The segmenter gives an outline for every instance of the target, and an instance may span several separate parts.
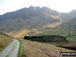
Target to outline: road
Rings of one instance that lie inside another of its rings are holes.
[[[20,42],[18,40],[14,39],[13,40],[1,53],[0,51],[0,57],[18,57],[19,48],[20,46]]]

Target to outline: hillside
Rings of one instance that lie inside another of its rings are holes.
[[[60,18],[62,19],[63,23],[66,23],[70,21],[75,18],[76,18],[76,10],[72,10],[71,12],[67,13],[61,13]]]
[[[7,46],[11,43],[12,39],[12,37],[11,39],[8,35],[1,33],[0,34],[0,51],[1,51]]]
[[[74,19],[67,21],[69,22],[64,23],[59,26],[58,26],[55,28],[47,30],[39,34],[36,35],[61,35],[67,37],[68,40],[76,40],[76,18],[72,18]]]
[[[34,30],[34,29],[38,31],[38,30],[47,28],[50,27],[48,28],[55,27],[61,24],[60,18],[56,16],[59,16],[59,12],[56,11],[46,7],[39,8],[41,7],[36,7],[30,6],[29,8],[25,8],[12,12],[7,13],[1,16],[0,17],[0,31],[3,32],[16,32],[16,33],[20,31],[21,30],[28,30],[29,31],[32,30],[30,31]],[[29,35],[30,35],[29,32],[26,33]],[[31,32],[33,33],[35,31]]]
[[[22,28],[26,28],[26,29],[39,29],[39,28],[43,28],[45,25],[49,25],[49,24],[55,24],[55,23],[60,22],[59,18],[54,18],[54,16],[58,16],[59,13],[46,7],[41,8],[37,7],[36,8],[31,6],[31,7],[28,8],[24,8],[14,12],[7,13],[1,16],[0,19],[1,21],[0,21],[0,26],[3,26],[4,25],[3,29],[5,27],[5,28],[8,28],[9,30],[6,30],[6,31],[18,30]],[[53,17],[52,16],[53,16]],[[9,26],[10,26],[10,27]],[[9,27],[9,28],[8,28]]]
[[[55,10],[53,10],[47,7],[41,7],[43,8],[39,7],[35,7],[31,6],[28,8],[23,8],[13,12],[9,12],[3,15],[0,15],[0,32],[3,32],[12,36],[19,37],[24,37],[26,35],[27,36],[31,35],[29,36],[36,35],[49,31],[51,31],[51,33],[52,35],[55,31],[55,34],[65,34],[66,33],[67,34],[70,30],[70,28],[73,32],[74,29],[72,29],[71,28],[72,24],[74,24],[74,26],[76,25],[72,22],[74,21],[70,21],[76,18],[76,10],[74,10],[68,13],[62,13],[58,12]],[[63,31],[65,30],[66,32]],[[75,19],[74,23],[75,21],[76,21]],[[50,34],[49,32],[48,34]]]
[[[22,39],[18,39],[23,43],[24,47],[24,51],[23,56],[26,57],[63,57],[61,56],[60,55],[61,50],[64,52],[72,52],[74,50],[71,50],[63,48],[57,47],[56,45],[52,44],[45,43],[32,41]],[[64,44],[65,44],[65,43],[64,42]]]

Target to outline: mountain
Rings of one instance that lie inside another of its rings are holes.
[[[61,13],[60,17],[62,18],[63,22],[68,22],[75,18],[76,18],[76,10],[72,10],[71,12],[67,13]]]
[[[64,20],[61,25],[58,26],[52,29],[47,30],[42,32],[42,33],[36,35],[61,35],[67,37],[72,36],[70,40],[76,40],[76,16],[75,18],[66,20],[64,19],[62,20]],[[69,17],[68,16],[68,18],[69,18]]]
[[[39,7],[35,7],[31,6],[28,8],[23,8],[13,12],[9,12],[3,15],[0,15],[0,32],[3,32],[16,37],[21,37],[26,35],[28,35],[26,36],[31,35],[29,36],[34,35],[41,33],[45,31],[50,31],[48,30],[53,29],[57,30],[54,28],[58,28],[59,26],[59,28],[63,27],[64,29],[64,25],[65,27],[67,23],[70,24],[71,24],[70,21],[74,19],[76,16],[76,11],[74,10],[68,13],[62,13],[58,12],[55,10],[53,10],[47,7],[41,7],[43,8]],[[69,26],[68,24],[67,28]]]
[[[0,16],[0,31],[3,32],[13,32],[17,33],[14,31],[19,31],[23,29],[26,30],[30,30],[28,31],[33,30],[43,29],[48,27],[52,28],[50,27],[55,27],[59,25],[60,25],[61,21],[60,21],[59,17],[56,16],[59,16],[59,12],[56,11],[46,7],[39,8],[41,7],[35,7],[31,6],[28,8],[24,8],[13,12],[9,12],[5,14]]]

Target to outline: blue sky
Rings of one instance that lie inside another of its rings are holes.
[[[56,10],[60,12],[68,12],[72,10],[75,10],[76,8],[76,0],[0,0],[0,14],[5,14],[3,13],[14,11],[22,8],[32,6],[30,5],[35,6],[40,6],[41,7],[46,6],[52,9]]]
[[[0,7],[2,7],[6,1],[7,0],[0,0]]]

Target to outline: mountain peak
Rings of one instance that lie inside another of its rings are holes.
[[[76,10],[73,10],[69,13],[76,13]]]

